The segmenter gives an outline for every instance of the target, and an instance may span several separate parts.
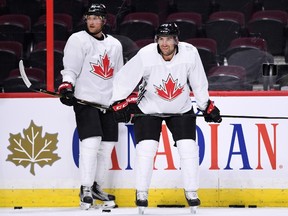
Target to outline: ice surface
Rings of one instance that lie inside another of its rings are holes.
[[[0,208],[0,215],[11,216],[9,215],[16,216],[66,216],[92,216],[103,215],[112,216],[117,215],[134,216],[138,215],[138,208],[120,208],[112,209],[111,212],[104,212],[100,209],[81,210],[78,208],[27,208],[23,207],[22,209],[4,208]],[[203,208],[198,208],[196,216],[251,216],[288,216],[288,208]],[[147,207],[144,215],[154,216],[161,215],[173,216],[188,215],[192,215],[189,208],[151,208]]]

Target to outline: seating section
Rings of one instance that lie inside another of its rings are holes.
[[[233,0],[235,1],[227,0],[214,0],[214,10],[217,11],[237,11],[243,13],[245,18],[245,22],[247,22],[251,17],[254,11],[257,10],[256,5],[256,1],[254,0]]]
[[[219,12],[215,12],[210,15],[208,20],[205,25],[205,27],[206,37],[209,38],[214,39],[217,43],[217,52],[220,54],[224,54],[230,43],[233,39],[237,38],[242,36],[242,32],[244,28],[245,24],[245,19],[243,13],[235,11],[217,11]]]
[[[266,40],[267,41],[268,51],[274,55],[283,55],[284,53],[284,49],[286,44],[286,40],[285,29],[287,25],[288,15],[288,13],[284,11],[276,10],[268,10],[266,11],[259,11],[254,13],[249,21],[247,25],[248,31],[251,35],[256,35]]]
[[[38,18],[41,14],[43,12],[44,8],[42,7],[44,2],[43,0],[31,0],[27,1],[19,0],[5,0],[6,2],[7,12],[9,12],[9,14],[16,14],[29,16],[32,25],[36,22]]]
[[[136,40],[135,42],[138,47],[141,48],[149,44],[154,42],[154,39],[139,39],[141,40]]]
[[[73,21],[73,23],[75,23],[79,22],[80,19],[82,19],[84,8],[84,1],[80,0],[54,0],[54,13],[62,14],[66,14],[71,16]]]
[[[200,37],[198,36],[202,35],[201,31],[202,27],[202,18],[201,14],[193,12],[176,12],[171,14],[166,18],[166,22],[172,22],[176,23],[180,30],[179,40],[187,40],[185,39]]]
[[[175,12],[195,12],[201,14],[203,22],[206,22],[210,14],[214,11],[213,6],[213,0],[188,0],[190,1],[184,0],[173,0],[173,5],[172,10],[174,9]]]
[[[46,43],[45,41],[36,45],[35,47],[27,59],[27,66],[29,66],[33,68],[39,68],[45,71],[46,73],[46,66],[47,68],[46,60],[47,54]],[[54,46],[54,77],[57,78],[63,68],[63,62],[62,64],[63,54],[64,56],[63,50],[65,45],[65,41],[55,41]]]
[[[159,18],[159,22],[161,23],[164,22],[169,12],[169,0],[130,0],[130,2],[129,7],[131,12],[149,12],[157,14]]]
[[[23,46],[24,49],[27,50],[31,42],[31,36],[30,38],[31,28],[31,20],[29,16],[21,14],[5,14],[1,16],[0,17],[0,33],[1,31],[0,37],[0,41],[16,41],[20,42]]]
[[[54,16],[54,40],[61,40],[66,41],[72,32],[73,27],[73,23],[72,18],[69,14],[59,13],[55,13]],[[32,30],[33,37],[34,43],[38,43],[42,41],[46,41],[46,15],[43,15],[38,18],[37,22],[33,25]]]
[[[144,39],[150,39],[154,38],[156,29],[159,25],[159,17],[156,13],[150,12],[133,12],[135,13],[130,13],[124,17],[124,18],[119,27],[119,34],[122,35],[126,36],[135,41],[135,40]]]
[[[228,91],[234,90],[235,91],[241,91],[252,90],[252,85],[247,84],[246,79],[246,71],[244,67],[232,65],[230,66],[226,65],[228,66],[220,65],[222,66],[216,66],[210,69],[207,76],[209,84],[209,90],[214,91],[219,91],[223,90]]]
[[[242,37],[232,40],[231,42],[225,53],[225,57],[228,59],[231,55],[237,52],[238,52],[251,49],[257,49],[267,52],[267,43],[265,39],[257,37]]]
[[[21,43],[16,41],[0,41],[0,66],[1,64],[0,71],[0,87],[2,87],[3,82],[9,75],[10,71],[18,67],[18,63],[22,56],[23,51],[23,47]]]
[[[274,63],[274,59],[272,55],[266,52],[259,49],[247,49],[242,51],[236,52],[228,57],[227,60],[228,65],[240,66],[246,69],[246,76],[247,84],[255,85],[259,84],[263,84],[262,67],[263,63]]]
[[[7,78],[3,80],[3,92],[29,92],[31,91],[24,83],[22,79],[18,67],[10,72],[8,77]],[[45,88],[46,84],[45,83],[45,78],[46,80],[45,74],[46,74],[44,70],[37,68],[25,68],[25,71],[28,78],[31,83],[36,87],[41,88]]]
[[[261,0],[262,6],[264,10],[279,10],[288,11],[288,1],[284,0]]]
[[[60,71],[63,67],[62,61],[64,48],[67,40],[72,33],[85,29],[86,24],[83,15],[91,3],[104,3],[108,12],[106,24],[103,31],[116,37],[122,43],[124,64],[128,61],[143,47],[154,42],[155,33],[158,26],[164,22],[175,22],[180,30],[179,40],[189,43],[197,48],[210,84],[209,90],[251,90],[251,85],[262,83],[261,64],[266,63],[286,64],[288,60],[288,1],[284,0],[171,0],[131,0],[127,1],[119,0],[54,0],[54,85],[58,86],[61,81]],[[19,60],[23,59],[27,69],[44,71],[44,79],[31,75],[31,79],[42,86],[46,87],[46,58],[47,54],[46,43],[46,0],[0,0],[0,90],[6,92],[21,91],[28,91],[22,84],[17,72]],[[281,77],[286,77],[284,68],[281,72]],[[230,71],[237,71],[237,76]],[[244,72],[246,76],[238,76]],[[222,83],[230,82],[230,86]],[[245,83],[242,78],[246,77]]]

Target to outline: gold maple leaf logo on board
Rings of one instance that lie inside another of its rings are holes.
[[[164,80],[162,80],[163,84],[163,86],[160,85],[159,87],[154,85],[155,89],[156,89],[156,93],[162,98],[170,101],[174,99],[178,96],[183,92],[184,86],[178,85],[177,86],[178,80],[177,78],[174,82],[174,80],[170,73],[166,81]]]
[[[90,72],[94,73],[100,77],[104,79],[110,79],[113,75],[114,70],[111,66],[110,68],[110,61],[108,56],[106,52],[103,57],[101,56],[100,55],[101,61],[102,62],[98,61],[98,64],[90,63],[92,68],[92,71]]]
[[[7,148],[13,153],[9,155],[5,161],[9,161],[13,163],[17,166],[21,165],[25,168],[30,165],[30,173],[35,175],[35,164],[37,164],[41,167],[44,167],[46,165],[52,165],[56,161],[61,158],[57,154],[53,153],[57,148],[56,144],[58,143],[58,138],[57,140],[58,133],[54,134],[45,133],[45,137],[42,137],[42,128],[35,125],[33,121],[31,121],[30,125],[27,129],[23,129],[24,138],[20,133],[16,134],[10,134],[9,140],[10,144]]]

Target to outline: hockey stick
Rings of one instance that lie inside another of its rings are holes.
[[[165,114],[159,113],[160,114],[154,113],[156,114],[131,114],[135,117],[138,117],[151,116],[164,118],[167,117],[187,116],[200,117],[204,117],[204,115],[202,114],[168,114],[170,113]],[[288,117],[270,116],[253,116],[235,115],[221,115],[222,118],[238,118],[255,119],[288,119]]]
[[[46,89],[37,88],[34,86],[33,85],[28,78],[26,73],[25,70],[24,65],[22,60],[20,60],[19,63],[19,69],[21,76],[22,79],[26,86],[31,90],[35,92],[38,92],[54,96],[55,97],[62,97],[62,95],[56,92],[45,90]],[[87,105],[88,105],[95,108],[101,109],[110,110],[110,107],[92,102],[87,101],[79,99],[76,99],[76,102],[80,104]]]

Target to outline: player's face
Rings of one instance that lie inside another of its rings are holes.
[[[103,26],[105,23],[105,18],[101,17],[103,16],[88,15],[86,18],[87,27],[89,31],[92,35],[97,36],[97,34],[101,33],[102,31]]]
[[[158,41],[159,47],[162,53],[163,58],[166,60],[170,60],[173,56],[176,48],[175,49],[176,42],[174,37],[173,36],[169,36],[161,37],[161,35],[158,39]]]

